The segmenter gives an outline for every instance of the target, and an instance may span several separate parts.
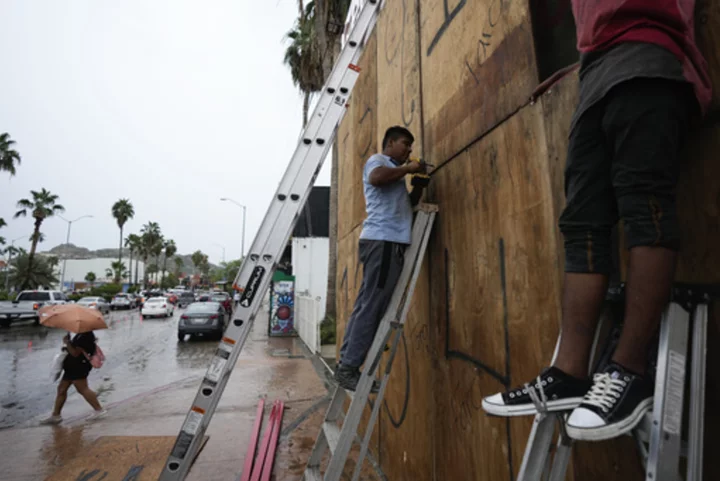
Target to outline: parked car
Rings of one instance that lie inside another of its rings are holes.
[[[146,300],[141,310],[141,315],[144,317],[165,317],[163,318],[171,317],[174,313],[174,305],[170,303],[166,297],[152,297]]]
[[[110,303],[111,310],[118,309],[134,309],[136,306],[136,300],[132,295],[128,294],[121,293],[114,296]]]
[[[19,292],[14,301],[4,301],[0,302],[0,326],[4,327],[8,327],[12,322],[22,320],[32,320],[36,323],[39,323],[38,310],[45,305],[60,304],[67,304],[68,298],[61,291],[39,290],[28,290]]]
[[[195,297],[193,293],[189,291],[182,291],[178,296],[177,306],[180,308],[186,307],[195,301]]]
[[[214,302],[218,302],[222,304],[228,314],[232,314],[232,300],[228,293],[222,292],[216,292],[212,294],[212,295],[210,300]]]
[[[178,325],[178,341],[184,341],[186,335],[210,336],[221,339],[227,324],[228,316],[223,306],[218,302],[197,302],[189,305],[187,309],[180,318]]]
[[[96,309],[102,313],[100,314],[109,314],[110,310],[110,304],[102,297],[83,297],[77,301],[77,304],[89,308]]]

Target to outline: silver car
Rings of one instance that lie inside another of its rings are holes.
[[[114,310],[117,309],[132,309],[136,307],[134,298],[128,294],[121,293],[114,296],[110,304],[110,309]]]
[[[99,310],[103,314],[109,314],[110,310],[110,306],[107,302],[103,297],[83,297],[77,301],[77,304],[86,307]]]

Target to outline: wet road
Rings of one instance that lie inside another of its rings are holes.
[[[107,359],[101,369],[92,371],[88,379],[90,387],[97,392],[100,402],[104,404],[116,402],[170,383],[196,376],[203,376],[218,342],[214,340],[191,339],[181,343],[177,339],[177,323],[182,311],[176,308],[174,318],[140,320],[139,310],[112,312],[106,319],[110,328],[96,333]],[[0,429],[21,425],[51,411],[57,385],[49,381],[49,366],[54,356],[62,346],[63,331],[37,326],[30,322],[13,324],[10,328],[0,328]],[[71,388],[68,399],[68,404],[79,395]]]

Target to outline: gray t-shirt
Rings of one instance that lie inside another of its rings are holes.
[[[412,208],[405,182],[402,178],[395,182],[381,186],[374,186],[370,184],[369,179],[370,173],[376,168],[381,166],[394,168],[399,166],[390,157],[382,154],[375,154],[368,159],[363,171],[363,182],[367,216],[359,239],[387,241],[404,244],[411,244]]]
[[[571,124],[571,131],[583,113],[601,99],[615,86],[622,82],[635,78],[661,78],[688,83],[683,74],[682,65],[675,55],[666,49],[654,44],[637,42],[620,43],[606,52],[590,52],[582,55],[579,75],[580,83],[579,102]]]

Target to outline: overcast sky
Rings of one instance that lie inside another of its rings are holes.
[[[120,198],[130,198],[137,215],[125,225],[125,235],[139,231],[144,222],[157,221],[166,237],[175,240],[182,255],[200,248],[215,264],[221,261],[224,244],[227,260],[240,257],[242,209],[218,198],[227,196],[247,206],[246,251],[248,250],[300,135],[302,99],[282,61],[287,42],[284,38],[297,16],[296,0],[0,0],[0,55],[4,71],[0,78],[0,133],[8,131],[23,159],[15,177],[0,171],[0,215],[9,224],[0,233],[9,240],[32,233],[32,218],[13,219],[16,201],[43,187],[58,195],[69,220],[88,214],[95,216],[72,224],[70,243],[94,249],[118,246],[119,231],[110,213],[111,205]],[[64,242],[68,224],[57,217],[42,224],[46,240],[38,248],[44,251]],[[329,185],[329,160],[316,185]],[[15,243],[28,248],[28,239]]]

